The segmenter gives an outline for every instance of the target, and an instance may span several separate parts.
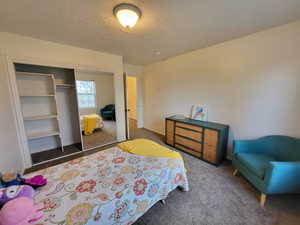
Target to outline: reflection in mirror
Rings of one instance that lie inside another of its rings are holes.
[[[91,71],[81,71],[83,70],[77,72],[76,77],[76,86],[78,103],[80,118],[80,125],[82,133],[82,141],[83,149],[85,150],[101,146],[115,142],[117,138],[116,133],[115,99],[114,92],[114,77],[112,73],[107,73]]]

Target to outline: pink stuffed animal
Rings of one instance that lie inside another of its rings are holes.
[[[20,197],[26,197],[32,199],[33,199],[35,193],[34,189],[30,186],[26,185],[14,185],[7,188],[0,188],[0,207],[9,201]]]
[[[43,204],[35,204],[33,200],[25,197],[21,197],[10,201],[4,205],[4,206],[0,212],[0,225],[29,225],[37,221],[43,217],[43,213],[42,211],[44,208]]]

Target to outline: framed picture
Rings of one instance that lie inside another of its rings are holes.
[[[204,107],[199,105],[193,105],[191,111],[191,113],[190,118],[196,120],[207,121],[208,119],[208,113],[207,108]]]

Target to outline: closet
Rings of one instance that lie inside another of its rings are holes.
[[[21,109],[23,117],[23,122],[27,139],[28,147],[31,155],[32,163],[35,164],[81,151],[82,150],[78,108],[75,85],[75,74],[73,69],[59,68],[15,63],[15,70],[17,86]]]

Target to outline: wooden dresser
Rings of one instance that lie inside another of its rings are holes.
[[[217,166],[220,165],[226,156],[228,137],[229,126],[221,124],[211,122],[207,122],[189,119],[187,118],[183,119],[179,119],[174,116],[166,118],[166,131],[165,140],[167,144],[201,159]]]

